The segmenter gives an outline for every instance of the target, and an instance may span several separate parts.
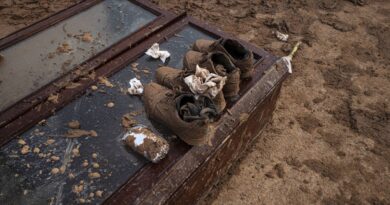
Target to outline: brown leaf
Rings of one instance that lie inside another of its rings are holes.
[[[99,77],[98,79],[101,84],[103,84],[108,87],[112,87],[111,88],[115,86],[105,77]]]
[[[71,138],[85,137],[87,136],[96,137],[98,136],[96,132],[97,131],[92,130],[88,131],[89,130],[75,129],[70,129],[72,130],[68,130],[67,134],[66,132],[66,137]]]
[[[138,123],[133,117],[131,113],[126,113],[128,114],[123,115],[122,120],[122,125],[123,127],[128,128],[132,127]]]

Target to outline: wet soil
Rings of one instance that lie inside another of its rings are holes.
[[[204,1],[154,0],[155,3],[166,9],[177,12],[187,11],[191,15],[215,25],[224,30],[280,56],[285,55],[297,40],[305,42],[293,60],[294,71],[284,84],[272,121],[261,136],[236,164],[232,165],[227,177],[216,185],[200,204],[390,204],[390,69],[390,2],[385,0],[370,1],[354,0],[298,0],[294,1],[258,0],[218,0]],[[46,0],[6,0],[0,2],[0,38],[47,15],[72,4],[77,0],[50,1]],[[287,43],[278,41],[273,33],[275,30],[291,35]]]

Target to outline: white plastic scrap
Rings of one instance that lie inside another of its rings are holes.
[[[197,95],[207,95],[212,98],[214,98],[222,89],[225,84],[226,80],[226,77],[223,77],[218,75],[214,73],[210,73],[207,69],[202,68],[197,65],[196,66],[196,70],[195,74],[188,76],[184,79],[184,81],[189,87],[192,92]]]
[[[129,86],[128,90],[129,94],[134,95],[138,95],[142,94],[144,89],[142,83],[136,78],[134,78],[129,81],[130,88]]]
[[[288,34],[284,34],[278,31],[276,31],[275,34],[278,40],[285,42],[288,40],[289,36]]]
[[[287,68],[289,73],[291,74],[292,72],[292,66],[291,62],[293,57],[295,53],[298,49],[301,43],[302,42],[298,42],[294,47],[290,54],[287,56],[285,56],[279,59],[277,63],[281,63],[285,65]]]
[[[144,53],[150,56],[155,59],[159,59],[158,58],[164,63],[167,58],[170,57],[170,53],[168,51],[164,51],[160,50],[159,45],[158,43],[155,43]]]

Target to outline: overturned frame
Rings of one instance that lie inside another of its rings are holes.
[[[202,197],[227,171],[232,164],[239,156],[242,151],[246,149],[261,132],[264,127],[271,118],[283,81],[288,74],[286,70],[278,69],[272,66],[277,58],[263,50],[242,41],[257,57],[255,67],[255,73],[252,79],[243,83],[240,93],[241,97],[234,105],[228,105],[227,110],[217,123],[217,132],[212,142],[213,146],[191,147],[179,141],[174,143],[167,157],[158,164],[148,163],[139,170],[108,198],[103,203],[108,204],[182,204],[187,203],[191,204]],[[234,38],[214,29],[210,26],[183,14],[176,17],[170,13],[166,13],[161,17],[113,46],[107,49],[81,65],[82,68],[96,73],[96,77],[110,76],[138,58],[148,48],[155,42],[161,42],[174,35],[186,26],[191,26],[215,38],[224,37]],[[19,102],[4,112],[0,114],[0,145],[3,145],[17,135],[60,109],[85,92],[87,88],[96,83],[97,79],[72,78],[70,73],[55,81],[72,81],[80,83],[79,87],[72,89],[58,89],[51,84],[29,96],[27,100],[36,99],[29,103]],[[59,103],[55,104],[45,101],[49,93],[60,93],[64,98],[59,99]],[[0,42],[0,47],[9,45],[24,38],[10,36]],[[82,11],[82,7],[99,1],[87,1],[73,8],[76,13]],[[35,26],[35,32],[45,28],[50,20],[46,19],[46,24],[38,23],[34,25],[45,25],[42,27]],[[32,35],[30,30],[25,36]],[[12,35],[22,35],[18,32]],[[64,9],[65,13],[70,12]]]

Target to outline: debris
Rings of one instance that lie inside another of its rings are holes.
[[[52,157],[50,158],[52,161],[56,161],[60,160],[60,157],[56,156],[52,155],[54,156],[50,156]]]
[[[294,54],[295,54],[299,47],[301,43],[302,42],[298,42],[294,47],[290,54],[287,56],[285,56],[279,59],[276,63],[277,66],[287,67],[288,72],[291,73],[292,73],[292,66],[291,62]]]
[[[95,153],[93,153],[92,156],[92,158],[96,159],[97,158],[97,154]]]
[[[99,168],[100,167],[98,163],[96,163],[96,162],[92,164],[93,168]]]
[[[55,104],[58,104],[59,94],[50,94],[50,95],[47,100]]]
[[[40,151],[41,150],[37,147],[36,146],[33,150],[33,152],[38,154]]]
[[[128,128],[132,127],[138,123],[133,117],[131,114],[132,113],[128,113],[122,116],[122,126],[126,128]]]
[[[89,178],[94,179],[99,178],[102,176],[97,172],[93,172],[88,174]]]
[[[98,189],[95,193],[96,196],[98,197],[102,197],[103,193],[103,191],[99,190]]]
[[[138,126],[133,128],[123,136],[122,140],[131,148],[135,151],[154,163],[158,162],[165,157],[169,150],[169,145],[167,141],[162,137],[157,135],[150,130],[146,127],[142,126]]]
[[[73,120],[69,122],[68,123],[68,127],[72,129],[79,129],[80,128],[80,124],[78,120]]]
[[[275,34],[277,39],[281,41],[286,42],[288,40],[289,36],[288,34],[284,34],[278,31],[276,31]]]
[[[131,64],[132,69],[133,68],[137,68],[139,64],[140,63],[135,63],[137,62]]]
[[[60,170],[57,168],[53,168],[51,171],[51,172],[53,175],[58,174]]]
[[[52,144],[56,141],[53,139],[48,139],[46,142],[48,145]]]
[[[82,37],[81,40],[85,42],[88,42],[89,43],[93,41],[93,38],[91,33],[89,32],[84,32]]]
[[[150,56],[155,59],[159,59],[158,58],[164,63],[165,63],[165,60],[170,57],[170,53],[167,51],[160,51],[159,45],[158,43],[154,43],[151,47],[151,48],[148,49],[145,54]]]
[[[87,160],[84,160],[82,164],[83,167],[87,167],[89,164]]]
[[[80,156],[79,149],[78,148],[74,148],[73,150],[72,148],[72,153],[73,157],[78,156]]]
[[[105,77],[99,77],[98,79],[100,83],[106,86],[111,88],[115,86]]]
[[[91,130],[87,130],[75,129],[71,129],[73,130],[68,130],[68,131],[65,136],[69,138],[75,138],[87,136],[96,137],[98,136],[96,132],[97,131]]]
[[[73,173],[69,173],[68,176],[69,179],[74,179],[75,177]]]
[[[21,149],[20,153],[21,151],[21,155],[22,153],[24,155],[30,152],[30,147],[28,145],[24,145]]]
[[[57,52],[62,53],[69,53],[71,50],[72,52],[72,50],[71,46],[67,43],[63,43],[57,47]]]
[[[94,85],[90,87],[92,88],[91,89],[95,91],[96,90],[99,88],[95,85]]]
[[[18,142],[18,144],[22,145],[26,145],[26,143],[23,139],[19,139]]]
[[[62,165],[59,170],[60,170],[61,175],[62,174],[65,173],[66,169],[66,166],[64,165]]]
[[[143,93],[143,88],[144,90],[142,83],[136,78],[134,78],[129,81],[130,88],[129,86],[128,90],[129,94],[134,95],[139,95]]]
[[[218,93],[220,93],[224,86],[226,81],[227,77],[223,77],[218,75],[214,73],[210,73],[207,69],[202,68],[197,65],[196,66],[196,70],[194,75],[187,76],[184,80],[184,81],[195,95],[206,95],[210,97],[210,98],[214,98]]]
[[[69,83],[64,87],[67,89],[73,89],[78,87],[82,85],[81,83],[69,82],[71,83]]]
[[[113,102],[109,102],[108,104],[107,102],[107,107],[110,108],[114,107],[115,104]]]
[[[78,185],[74,185],[72,189],[72,192],[78,194],[80,194],[84,189],[84,185],[82,184]]]

